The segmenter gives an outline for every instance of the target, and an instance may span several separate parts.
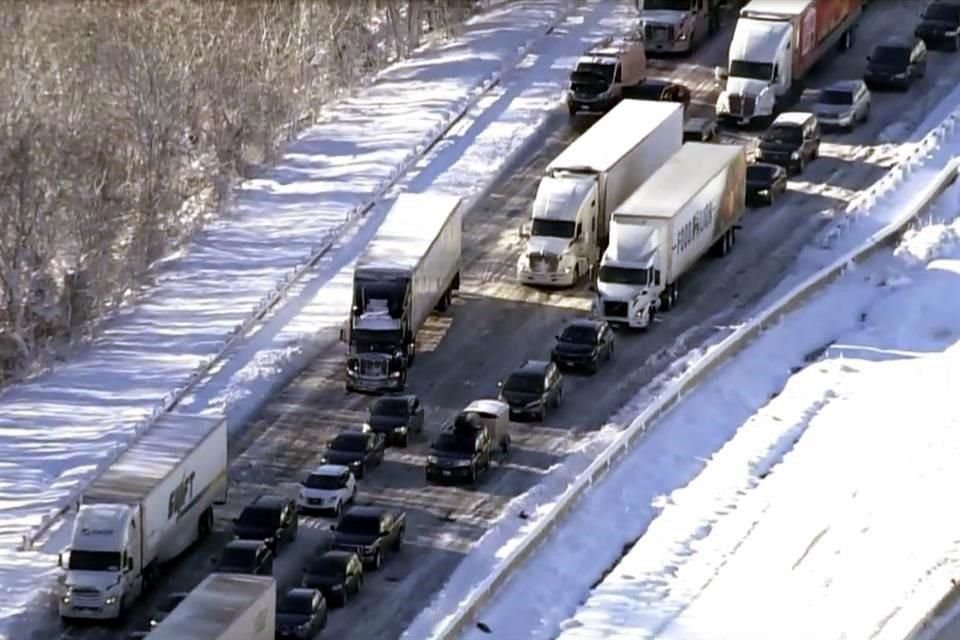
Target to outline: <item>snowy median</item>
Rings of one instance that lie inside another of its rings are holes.
[[[244,340],[254,318],[271,311],[277,299],[287,292],[305,266],[315,261],[341,228],[395,184],[480,97],[571,9],[568,0],[510,3],[472,20],[458,40],[426,51],[381,73],[371,87],[331,108],[320,123],[291,145],[267,176],[241,184],[231,212],[205,229],[184,254],[168,258],[160,269],[157,285],[136,305],[119,311],[107,324],[95,342],[52,370],[5,391],[0,399],[0,422],[4,435],[0,469],[0,501],[6,505],[0,518],[0,547],[16,546],[27,529],[39,525],[75,497],[78,488],[150,423],[156,412],[174,403],[184,389],[201,381],[227,343]]]

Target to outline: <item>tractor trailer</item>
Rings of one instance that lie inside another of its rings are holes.
[[[680,149],[683,139],[683,106],[676,103],[625,99],[563,151],[549,165],[540,181],[532,207],[531,224],[521,227],[521,237],[527,239],[525,250],[518,259],[517,277],[520,282],[529,285],[572,287],[582,277],[594,272],[609,236],[609,221],[612,211],[676,152]]]
[[[349,343],[346,367],[346,387],[348,391],[378,392],[405,389],[408,369],[415,358],[417,333],[434,310],[446,311],[460,283],[462,216],[460,197],[434,194],[402,194],[396,200],[376,234],[356,263],[353,278],[352,308],[341,337]]]
[[[213,527],[213,504],[226,501],[227,483],[227,425],[223,417],[207,417],[170,413],[164,415],[142,435],[83,492],[75,518],[69,547],[58,559],[64,571],[59,609],[62,618],[115,619],[123,616],[151,580],[159,576],[165,563],[211,532]]]
[[[269,576],[213,573],[207,576],[148,636],[150,640],[273,640],[276,632],[275,626],[277,594],[275,579]]]
[[[717,77],[726,79],[726,85],[716,100],[716,112],[719,118],[745,125],[756,119],[770,121],[783,97],[796,94],[799,83],[816,63],[834,48],[845,50],[852,46],[857,21],[862,12],[862,0],[752,0],[741,9],[729,50],[727,68],[717,68]]]
[[[595,312],[610,323],[639,328],[649,327],[656,312],[669,310],[678,302],[680,280],[711,248],[719,255],[725,255],[733,246],[737,223],[745,209],[746,155],[743,146],[697,143],[686,144],[660,169],[624,202],[613,214],[610,244],[602,258],[598,276]]]

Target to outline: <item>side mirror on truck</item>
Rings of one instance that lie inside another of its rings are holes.
[[[728,72],[726,67],[718,66],[714,68],[714,77],[716,81],[720,82],[725,81],[728,77]]]
[[[528,239],[531,235],[531,229],[529,224],[522,224],[518,229],[518,235],[520,239]]]

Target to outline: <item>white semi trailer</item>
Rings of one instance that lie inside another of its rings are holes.
[[[523,284],[570,287],[582,277],[594,272],[608,240],[610,214],[620,204],[680,148],[683,142],[683,106],[676,103],[625,99],[570,145],[549,165],[540,181],[532,208],[531,223],[521,228],[521,237],[527,238],[526,249],[517,262],[517,278]]]
[[[176,557],[196,541],[209,533],[213,526],[213,504],[225,502],[227,489],[227,425],[223,418],[171,413],[164,415],[93,482],[83,494],[76,514],[69,548],[59,556],[59,565],[65,569],[58,612],[63,618],[115,619],[123,616],[151,579],[159,575],[164,563]]]
[[[608,322],[638,328],[648,328],[658,310],[668,311],[678,301],[680,280],[702,256],[712,249],[719,255],[725,255],[734,245],[736,225],[745,209],[746,156],[743,146],[697,143],[687,144],[614,212],[611,231],[611,242],[602,259],[598,278],[595,311]]]
[[[275,625],[277,595],[275,578],[267,576],[213,573],[207,576],[148,636],[149,640],[273,640],[276,632]]]
[[[353,279],[353,296],[351,312],[342,336],[350,345],[346,366],[346,390],[372,392],[405,389],[408,367],[414,360],[417,334],[434,309],[442,311],[448,307],[455,292],[459,289],[462,242],[462,214],[460,197],[435,194],[403,194],[398,197],[376,234],[356,263]]]

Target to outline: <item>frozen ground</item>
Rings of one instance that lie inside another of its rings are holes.
[[[701,640],[724,638],[901,638],[937,600],[960,568],[960,516],[948,509],[960,472],[955,463],[960,446],[954,391],[960,370],[960,220],[960,184],[948,190],[931,213],[932,223],[906,237],[895,253],[882,253],[854,270],[756,342],[662,420],[609,477],[587,495],[571,517],[478,618],[489,631],[467,632],[466,638],[515,637],[572,640],[607,638]]]
[[[508,64],[514,64],[520,46],[542,34],[569,5],[565,0],[543,0],[505,4],[470,22],[461,38],[418,55],[385,71],[370,88],[328,110],[325,120],[288,148],[276,167],[263,178],[242,184],[232,211],[201,234],[183,255],[170,258],[162,268],[156,286],[145,294],[141,302],[116,314],[96,342],[53,370],[3,393],[0,407],[0,549],[14,546],[28,527],[37,524],[43,514],[60,505],[77,482],[90,475],[97,463],[126,442],[137,424],[154,410],[165,394],[186,381],[192,371],[217,353],[231,330],[249,316],[256,303],[325,241],[325,237],[409,163],[423,144],[472,100],[480,84]]]

